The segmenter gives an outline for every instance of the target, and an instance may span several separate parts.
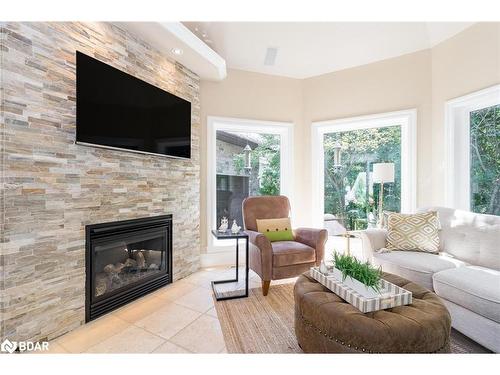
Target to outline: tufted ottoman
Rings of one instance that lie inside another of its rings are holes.
[[[449,340],[451,325],[450,314],[437,295],[418,285],[396,275],[384,273],[383,278],[390,282],[413,292],[413,304],[364,314],[310,277],[307,271],[297,279],[294,289],[295,307],[295,332],[299,344],[305,353],[443,353],[449,353]]]

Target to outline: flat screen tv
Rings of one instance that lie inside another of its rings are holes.
[[[191,158],[191,103],[187,101],[80,52],[76,53],[76,75],[77,79],[76,92],[76,143],[81,144],[120,149],[144,153],[149,153],[181,158]]]

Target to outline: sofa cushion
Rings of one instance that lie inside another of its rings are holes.
[[[484,317],[500,323],[500,272],[498,271],[478,266],[468,266],[446,270],[433,274],[433,280],[434,289],[440,297],[470,310]]]
[[[419,284],[428,289],[433,290],[432,277],[433,274],[440,271],[464,266],[466,263],[450,256],[444,253],[438,255],[421,252],[395,251],[384,253],[374,253],[373,258],[374,264],[382,266],[382,271],[396,274],[409,280]]]
[[[478,214],[466,211],[440,207],[422,208],[419,212],[432,211],[437,211],[438,213],[441,230],[439,235],[441,244],[440,245],[441,251],[444,251],[470,264],[500,270],[500,216],[482,214]]]
[[[298,264],[306,263],[315,262],[315,250],[307,245],[298,242],[292,241],[278,241],[272,243],[273,259],[273,266],[276,267],[288,266]]]

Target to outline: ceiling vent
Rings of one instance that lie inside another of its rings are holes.
[[[278,49],[279,48],[273,47],[268,47],[266,51],[266,53],[264,61],[264,65],[269,66],[270,66],[274,65],[276,60]]]

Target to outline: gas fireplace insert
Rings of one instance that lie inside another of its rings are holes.
[[[86,226],[86,322],[92,320],[102,315],[167,284],[172,282],[172,214],[138,219],[90,225]]]

